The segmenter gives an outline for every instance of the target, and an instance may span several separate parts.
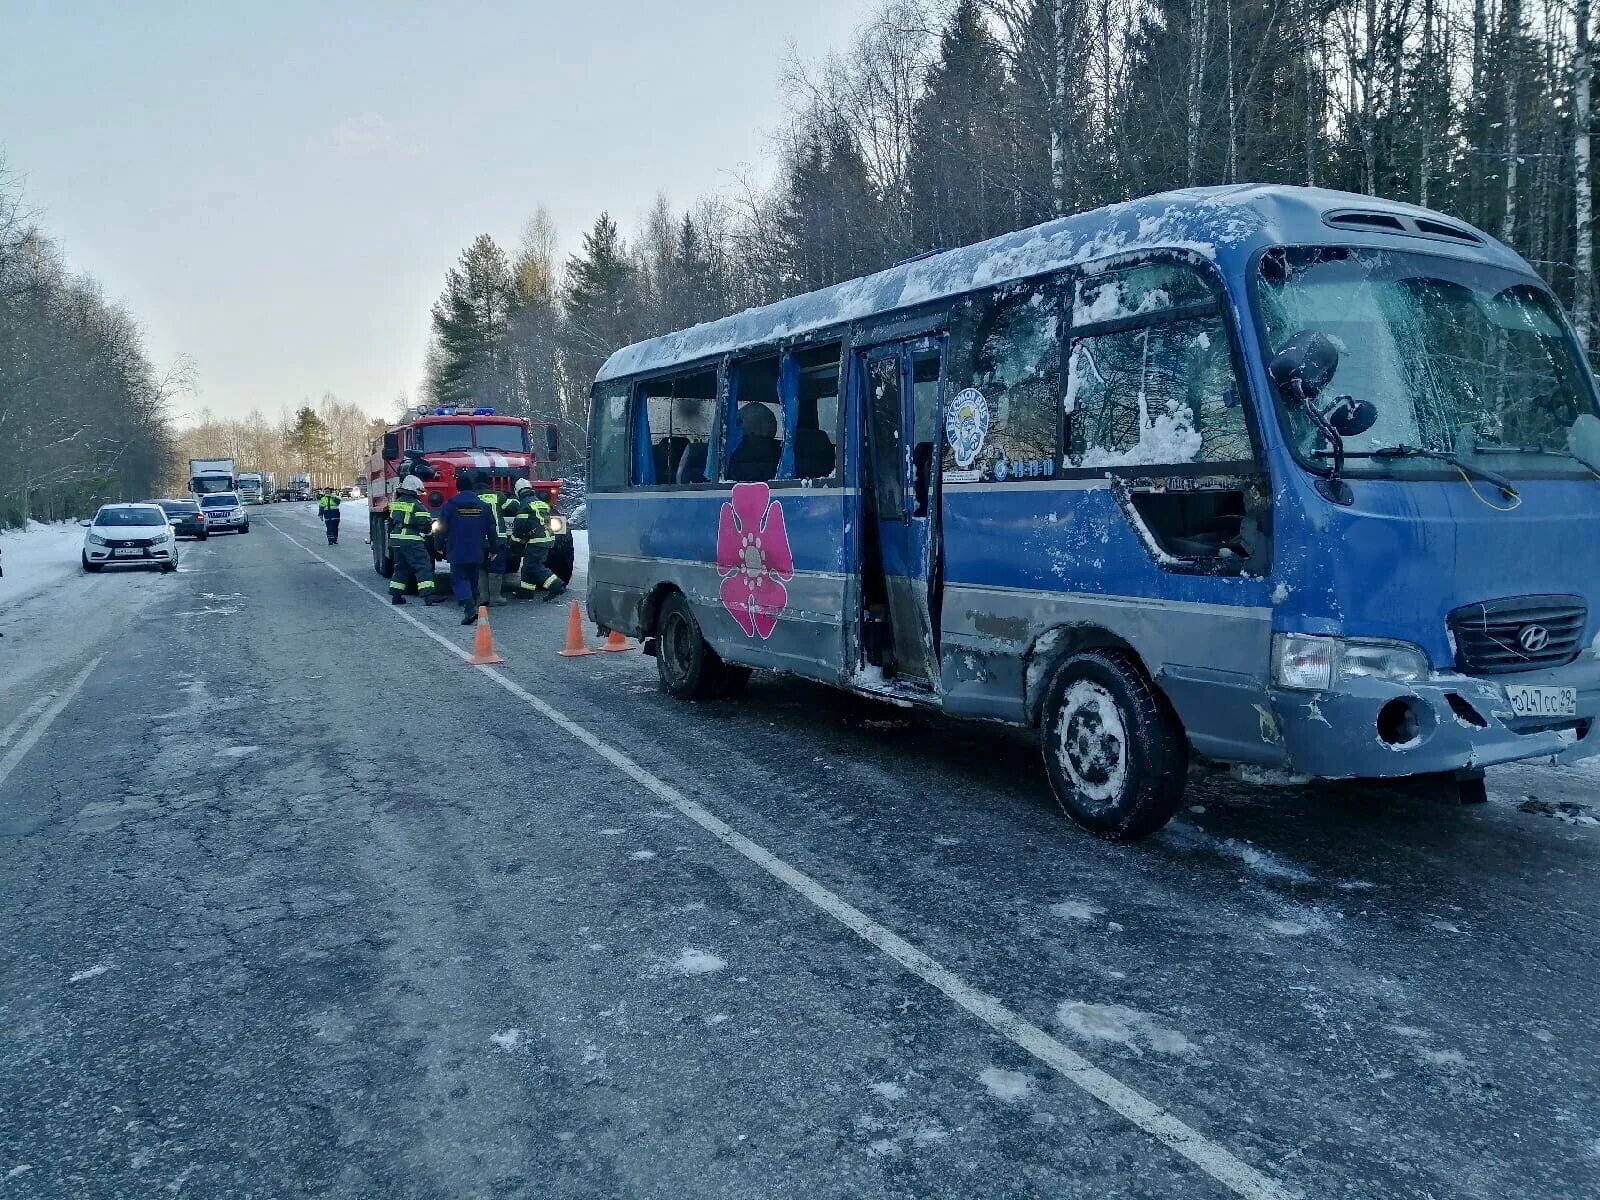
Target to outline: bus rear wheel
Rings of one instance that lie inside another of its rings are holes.
[[[1041,719],[1041,748],[1052,791],[1063,810],[1079,825],[1103,837],[1131,842],[1155,832],[1169,822],[1181,802],[1187,774],[1187,742],[1180,725],[1131,654],[1119,649],[1095,648],[1072,654],[1058,666],[1047,691]]]
[[[724,692],[728,667],[706,641],[689,603],[681,593],[674,593],[664,601],[657,626],[657,666],[662,687],[675,698],[689,701],[709,698]]]

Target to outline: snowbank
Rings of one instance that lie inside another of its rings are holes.
[[[4,610],[81,570],[80,560],[84,531],[74,521],[61,523],[43,524],[31,521],[25,530],[0,532],[0,567],[5,573],[0,579],[0,610]]]

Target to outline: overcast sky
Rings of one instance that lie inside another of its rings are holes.
[[[680,206],[728,182],[731,171],[764,160],[784,107],[776,75],[791,44],[808,59],[843,45],[865,11],[865,0],[508,0],[405,5],[327,0],[120,4],[67,0],[0,0],[0,149],[43,227],[63,245],[71,267],[92,274],[143,323],[158,365],[187,353],[198,366],[199,397],[180,407],[238,416],[255,406],[270,414],[330,390],[381,414],[419,380],[429,308],[458,252],[481,231],[514,248],[523,220],[541,203],[551,210],[569,249],[602,208],[631,228],[660,190]]]

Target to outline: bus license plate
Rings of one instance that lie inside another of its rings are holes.
[[[1576,717],[1577,691],[1575,687],[1540,686],[1536,685],[1513,685],[1506,688],[1507,696],[1514,714],[1519,717]]]

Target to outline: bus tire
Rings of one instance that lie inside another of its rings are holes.
[[[1064,812],[1084,829],[1113,840],[1134,841],[1161,829],[1181,804],[1187,773],[1188,745],[1180,724],[1131,653],[1115,648],[1091,648],[1070,655],[1057,667],[1047,691],[1041,717],[1041,749],[1053,794]]]
[[[575,567],[575,549],[570,533],[557,534],[546,561],[546,567],[566,584],[570,584]]]
[[[682,593],[674,592],[663,601],[657,623],[658,647],[656,658],[662,688],[677,699],[691,701],[704,699],[717,695],[723,686],[725,675],[725,664],[705,640],[689,603]]]

